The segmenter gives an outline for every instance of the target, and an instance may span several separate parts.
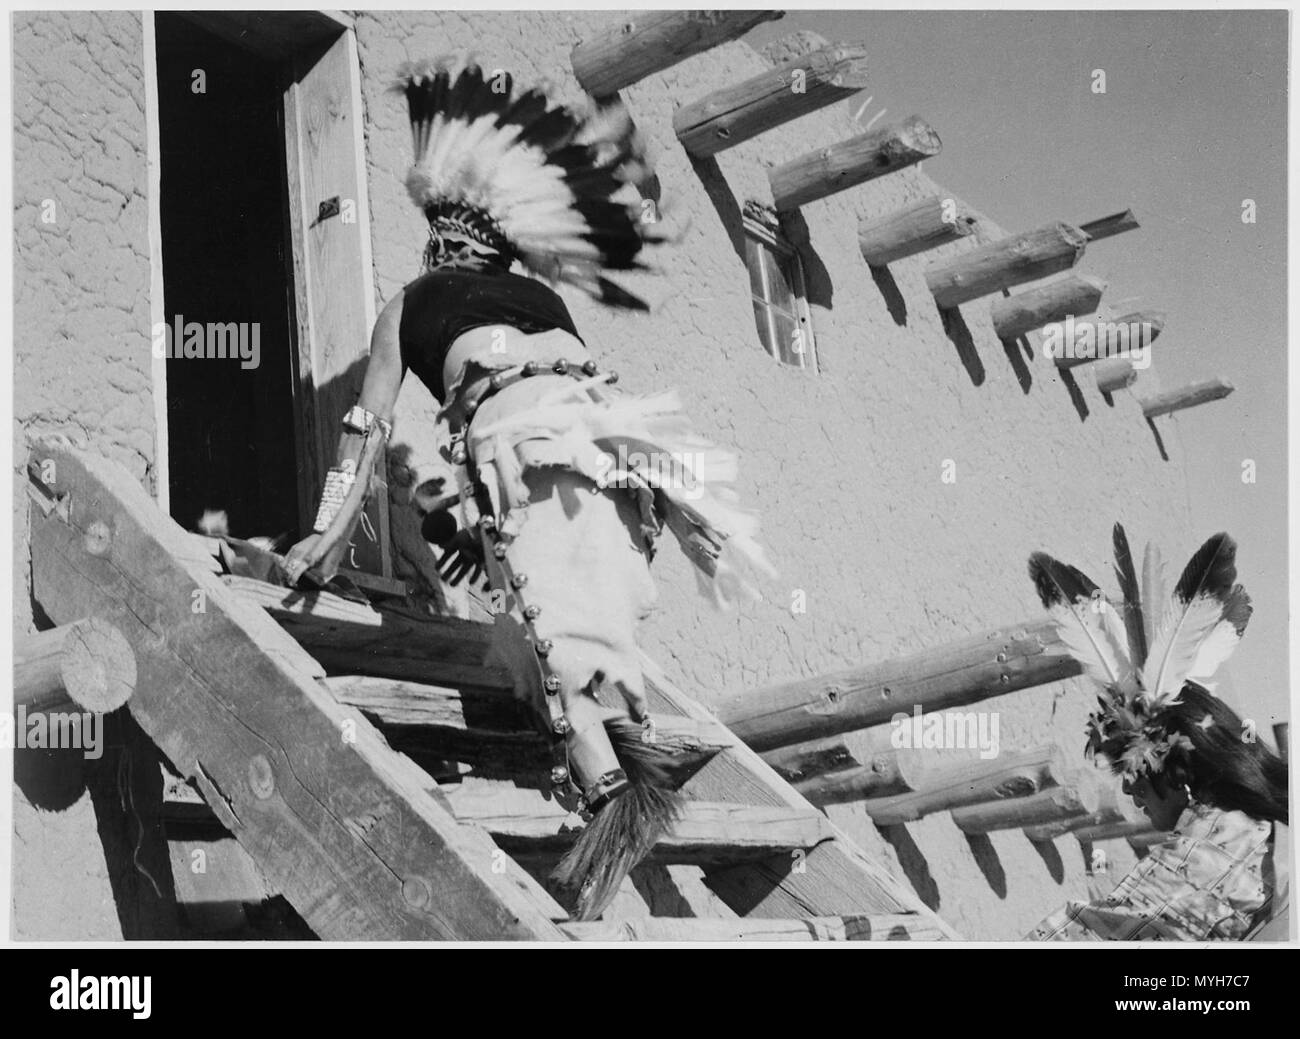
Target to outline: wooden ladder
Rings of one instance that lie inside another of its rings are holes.
[[[46,614],[60,627],[92,617],[119,633],[135,659],[130,714],[254,862],[269,891],[283,896],[318,937],[331,940],[911,940],[956,937],[950,929],[882,865],[870,859],[747,747],[644,658],[650,702],[661,733],[696,746],[704,763],[681,787],[689,800],[682,818],[631,878],[651,916],[575,923],[540,883],[582,825],[546,794],[547,751],[510,694],[508,675],[485,665],[488,624],[430,615],[398,602],[360,603],[325,592],[307,593],[224,572],[207,541],[175,525],[121,467],[55,439],[34,445],[30,459],[32,593]]]

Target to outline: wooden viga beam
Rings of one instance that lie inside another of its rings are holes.
[[[1132,362],[1124,358],[1113,358],[1097,362],[1093,367],[1098,390],[1106,394],[1113,394],[1132,385],[1137,380],[1138,372]]]
[[[1140,226],[1131,209],[1128,209],[1078,226],[1087,234],[1090,241],[1096,241],[1136,229]]]
[[[1066,778],[1064,754],[1054,744],[1029,751],[986,760],[976,761],[962,767],[940,770],[932,768],[915,779],[913,792],[863,802],[863,808],[877,825],[893,825],[916,821],[936,812],[950,811],[964,807],[1027,798],[1051,787],[1062,785]]]
[[[769,170],[769,181],[776,210],[787,211],[907,167],[939,153],[942,144],[938,135],[922,118],[912,116],[900,123],[854,137],[803,156]]]
[[[1154,846],[1168,842],[1176,837],[1175,833],[1150,829],[1150,830],[1130,835],[1126,838],[1127,842],[1134,851],[1144,851]]]
[[[1082,257],[1088,237],[1081,229],[1065,223],[1055,223],[1032,231],[1004,238],[930,267],[925,274],[927,284],[939,308],[947,309],[991,293],[1043,278],[1073,268]]]
[[[571,54],[571,64],[578,82],[587,93],[599,98],[609,96],[645,77],[730,40],[738,39],[758,24],[783,17],[780,11],[710,10],[636,11],[576,45]]]
[[[993,302],[990,311],[994,330],[1000,339],[1011,342],[1043,326],[1096,311],[1106,287],[1106,283],[1096,278],[1079,275],[1069,276]]]
[[[1066,318],[1057,322],[1057,327],[1044,329],[1045,344],[1058,368],[1071,368],[1092,362],[1101,362],[1131,355],[1148,348],[1162,332],[1166,322],[1166,313],[1159,311],[1135,311],[1110,320],[1097,317],[1081,319]]]
[[[825,675],[779,683],[731,695],[718,707],[717,718],[740,739],[760,752],[883,724],[899,713],[910,714],[916,706],[927,712],[968,704],[1024,688],[1042,685],[1079,674],[1079,665],[1061,649],[1050,622],[1045,619],[1026,624],[1004,627],[895,659]]]
[[[1146,398],[1141,401],[1145,417],[1150,419],[1221,399],[1230,395],[1235,390],[1232,385],[1222,380],[1216,379],[1191,384]]]
[[[560,929],[573,940],[593,942],[738,942],[937,941],[948,937],[933,922],[917,913],[854,916],[812,917],[783,919],[723,919],[652,917],[621,921],[561,924]]]
[[[739,84],[718,90],[676,110],[673,120],[674,131],[687,152],[698,159],[714,155],[780,125],[854,95],[867,86],[866,51],[862,45],[843,43],[822,48],[770,69]]]
[[[126,705],[135,689],[137,680],[136,660],[131,646],[115,626],[101,618],[87,618],[17,639],[15,644],[14,705],[30,712],[83,711],[106,714]]]
[[[220,582],[187,534],[159,510],[137,480],[116,464],[52,439],[31,446],[31,562],[33,597],[57,625],[93,615],[117,627],[134,652],[138,678],[127,709],[179,774],[195,784],[217,817],[256,861],[270,888],[283,894],[317,936],[325,940],[563,940],[553,920],[562,910],[528,873],[504,856],[483,831],[464,826],[428,790],[429,777],[409,759],[393,751],[359,712],[338,703],[319,682],[324,670],[264,612]]]
[[[1091,815],[1099,805],[1099,790],[1094,778],[1089,772],[1080,772],[1066,784],[1048,787],[1032,795],[969,805],[953,810],[951,818],[960,830],[968,834],[977,835],[1008,829],[1017,829]]]
[[[889,746],[887,739],[870,734],[862,734],[871,743],[866,753],[856,753],[850,749],[844,735],[778,748],[762,754],[763,759],[799,793],[818,807],[834,803],[843,803],[907,792],[912,789],[905,774],[906,765],[903,753]]]
[[[976,230],[977,219],[965,204],[955,199],[935,196],[912,204],[901,210],[870,220],[863,220],[859,222],[858,236],[861,253],[868,265],[878,268],[972,234]]]
[[[1115,825],[1134,826],[1133,833],[1150,826],[1146,816],[1133,800],[1122,792],[1120,782],[1112,777],[1103,777],[1098,780],[1098,807],[1090,816],[1058,820],[1025,828],[1025,837],[1034,842],[1048,842],[1066,834],[1094,830]]]

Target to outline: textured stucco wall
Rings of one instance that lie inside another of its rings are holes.
[[[805,207],[820,374],[783,369],[762,352],[755,333],[744,267],[732,245],[745,199],[768,200],[765,168],[854,132],[841,107],[802,119],[702,164],[688,162],[670,132],[673,108],[766,66],[747,45],[730,44],[650,78],[624,92],[636,120],[656,146],[664,212],[686,230],[680,243],[655,251],[661,274],[626,279],[658,305],[651,317],[612,315],[572,293],[567,295],[584,337],[632,389],[680,388],[701,428],[742,454],[742,493],[763,511],[767,545],[782,575],[766,602],[739,613],[717,614],[695,594],[693,576],[670,544],[656,562],[661,607],[645,631],[646,648],[706,703],[751,686],[883,659],[1037,614],[1023,563],[1028,550],[1042,546],[1099,575],[1106,567],[1110,523],[1120,515],[1138,540],[1159,528],[1169,545],[1189,545],[1179,443],[1166,434],[1171,461],[1163,462],[1134,401],[1123,393],[1108,407],[1085,375],[1077,381],[1088,415],[1082,417],[1060,377],[1039,357],[1017,368],[988,326],[988,300],[963,307],[978,361],[963,357],[944,329],[921,277],[926,264],[977,243],[958,243],[896,265],[893,273],[907,313],[900,325],[856,250],[856,219],[885,213],[940,189],[913,169]],[[143,91],[139,16],[132,14],[40,14],[16,18],[17,434],[55,428],[96,445],[148,482],[154,437],[149,376]],[[385,89],[400,62],[464,47],[526,79],[545,75],[564,93],[576,90],[567,60],[572,45],[612,13],[359,13],[376,283],[382,302],[415,273],[423,229],[402,188],[410,144],[401,100]],[[1059,859],[1038,854],[1018,831],[967,842],[944,814],[884,836],[853,806],[831,811],[867,849],[889,863],[965,935],[987,938],[1015,937],[1085,885],[1078,844],[1058,840]],[[115,926],[85,798],[56,817],[19,802],[16,928],[26,936],[109,936]],[[996,699],[1003,752],[1055,741],[1077,753],[1088,695],[1072,683]],[[428,396],[411,384],[404,391],[398,437],[429,451]],[[47,892],[81,872],[84,897],[50,923]],[[18,498],[17,574],[26,573],[25,506]],[[38,207],[47,196],[58,201],[58,224],[41,225]],[[20,585],[15,604],[18,631],[28,628],[27,595]],[[926,166],[936,177],[961,155],[942,155]],[[791,613],[795,590],[806,593],[807,612]],[[956,464],[956,483],[940,481],[946,459]],[[1120,869],[1128,852],[1110,847]]]
[[[744,267],[729,238],[745,199],[770,200],[765,168],[854,133],[842,105],[797,121],[694,167],[676,143],[670,124],[674,108],[767,66],[749,46],[737,42],[688,60],[623,92],[636,121],[656,145],[664,211],[689,229],[680,244],[655,251],[665,276],[628,278],[629,285],[659,303],[652,317],[610,315],[573,293],[566,294],[585,339],[620,371],[626,388],[680,388],[698,422],[715,439],[742,452],[743,496],[762,508],[768,546],[782,576],[768,602],[738,614],[718,614],[700,599],[681,555],[669,544],[656,561],[661,607],[646,629],[645,647],[706,703],[752,685],[880,660],[1038,613],[1024,561],[1034,547],[1054,551],[1099,576],[1107,571],[1110,523],[1120,516],[1139,540],[1159,529],[1170,545],[1191,545],[1178,443],[1167,435],[1171,461],[1164,463],[1134,400],[1123,393],[1108,407],[1087,374],[1077,380],[1088,415],[1082,419],[1066,386],[1041,356],[1026,362],[1027,389],[989,324],[987,299],[962,308],[979,360],[963,362],[923,283],[925,265],[978,243],[956,243],[896,265],[893,273],[906,307],[905,324],[897,324],[856,248],[856,222],[942,190],[912,169],[804,207],[811,249],[818,376],[782,368],[764,354],[756,339]],[[384,300],[415,274],[422,226],[402,187],[410,145],[401,98],[385,91],[399,63],[466,47],[487,67],[507,67],[520,78],[549,77],[563,93],[576,90],[568,59],[572,45],[613,13],[408,13],[359,15],[377,286]],[[893,864],[959,931],[976,938],[1017,937],[1065,899],[1084,895],[1083,857],[1073,839],[1057,841],[1058,856],[1040,855],[1018,830],[968,842],[945,813],[884,837],[855,806],[830,813],[871,851]],[[1003,752],[1058,741],[1076,755],[1089,696],[1078,682],[995,698]],[[420,393],[408,386],[404,400],[411,438]],[[1125,844],[1106,846],[1117,870],[1133,860]],[[926,164],[935,177],[962,157],[951,153]],[[794,590],[807,593],[807,614],[791,614]],[[946,458],[956,465],[956,483],[940,481]],[[1001,233],[986,224],[980,242]],[[1126,248],[1123,238],[1094,248]]]
[[[19,634],[32,628],[27,540],[26,438],[54,431],[102,452],[148,483],[154,455],[154,426],[150,371],[145,114],[142,29],[138,12],[45,12],[14,14],[15,458],[14,489],[15,549],[14,631]],[[36,939],[107,939],[121,936],[90,798],[79,786],[77,763],[55,754],[25,751],[15,767],[14,937]],[[44,222],[46,199],[53,201],[53,222]]]

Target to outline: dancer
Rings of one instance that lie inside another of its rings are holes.
[[[654,738],[635,641],[636,628],[656,599],[648,565],[663,526],[673,533],[713,593],[724,603],[756,593],[751,577],[771,570],[755,540],[756,519],[733,504],[734,458],[693,434],[672,392],[641,398],[623,395],[582,340],[561,298],[540,280],[510,271],[516,262],[531,274],[576,285],[607,305],[645,310],[645,303],[604,277],[604,271],[634,269],[647,235],[640,207],[615,200],[616,193],[648,174],[643,152],[627,114],[618,103],[580,113],[553,103],[537,88],[517,93],[507,73],[485,77],[476,65],[451,60],[403,67],[398,85],[409,105],[416,156],[406,186],[430,224],[420,275],[387,304],[377,321],[360,401],[345,418],[338,465],[330,471],[314,533],[291,550],[287,575],[332,574],[363,505],[369,477],[391,432],[391,411],[408,367],[443,405],[461,488],[461,549],[476,541],[498,602],[491,659],[511,669],[517,695],[532,706],[556,753],[552,779],[558,792],[592,817],[555,876],[572,894],[581,920],[598,917],[630,868],[658,841],[678,808],[670,749]],[[596,698],[602,689],[622,698],[628,713],[603,708]],[[416,503],[431,505],[417,474]]]
[[[1169,840],[1151,849],[1107,898],[1091,903],[1072,902],[1047,918],[1026,937],[1035,940],[1242,940],[1280,917],[1285,928],[1288,833],[1287,767],[1213,691],[1212,677],[1240,640],[1252,611],[1249,597],[1236,581],[1235,542],[1222,532],[1207,540],[1187,564],[1169,601],[1162,592],[1159,558],[1149,546],[1140,586],[1125,533],[1116,523],[1113,536],[1122,603],[1113,605],[1088,577],[1040,552],[1030,556],[1030,574],[1066,648],[1103,690],[1088,726],[1087,753],[1105,760],[1157,829],[1170,831]]]

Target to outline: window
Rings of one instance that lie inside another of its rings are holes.
[[[746,206],[744,218],[746,261],[749,270],[752,300],[760,340],[770,356],[789,366],[816,371],[817,367],[810,313],[807,305],[802,264],[798,253],[783,237],[774,215],[752,203]]]

